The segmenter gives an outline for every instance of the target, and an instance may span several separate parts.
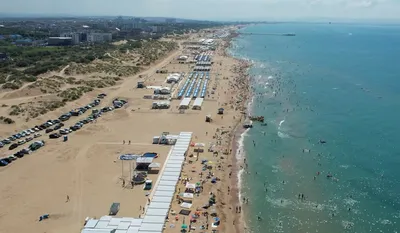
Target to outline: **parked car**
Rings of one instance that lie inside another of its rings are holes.
[[[25,141],[27,140],[23,139],[18,141],[18,145],[23,145],[23,144],[27,142]]]
[[[0,161],[0,166],[7,166],[9,163],[5,160],[1,158]]]
[[[44,146],[45,144],[46,143],[42,140],[40,141],[36,141],[29,146],[29,149],[32,151],[34,151]]]
[[[55,130],[51,128],[47,128],[45,131],[45,133],[49,133]]]
[[[18,147],[19,145],[16,143],[14,143],[10,145],[9,150],[12,150]]]
[[[7,139],[5,139],[1,142],[4,144],[10,144],[11,142],[11,140]]]
[[[19,158],[15,157],[17,156],[12,155],[8,156],[9,159],[13,161],[17,160]]]
[[[31,141],[32,139],[33,141],[33,137],[28,137],[24,140],[27,142]]]
[[[51,139],[56,139],[60,137],[61,135],[57,133],[52,133],[54,134],[50,134],[49,137]]]
[[[4,147],[4,145],[1,141],[0,144],[0,148]]]
[[[34,136],[34,138],[40,137],[42,135],[39,133],[35,133]]]
[[[59,119],[54,120],[52,122],[53,124],[57,124],[61,122]]]
[[[62,126],[59,124],[57,124],[54,128],[54,130],[59,130]]]
[[[16,137],[12,136],[8,138],[10,141],[15,141],[16,139]]]

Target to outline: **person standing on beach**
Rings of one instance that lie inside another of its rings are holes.
[[[67,194],[67,198],[66,202],[69,202],[70,200],[69,194],[68,196]]]

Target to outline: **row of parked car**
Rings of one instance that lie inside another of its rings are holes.
[[[77,122],[72,126],[68,127],[70,128],[66,128],[60,129],[65,125],[61,123],[57,125],[52,130],[52,131],[56,130],[60,130],[58,132],[50,134],[49,137],[51,139],[56,139],[61,137],[61,136],[69,134],[75,131],[77,131],[81,129],[84,125],[94,121],[98,118],[102,116],[103,113],[108,112],[121,107],[127,103],[127,101],[117,99],[113,101],[113,107],[106,107],[99,109],[92,109],[92,113],[86,118],[82,120]]]
[[[30,141],[34,138],[40,137],[41,135],[39,131],[45,130],[45,133],[49,133],[53,131],[53,130],[57,130],[61,128],[64,124],[61,122],[69,120],[71,116],[78,116],[90,109],[94,107],[99,105],[101,101],[101,98],[98,98],[92,102],[87,105],[70,111],[70,112],[63,114],[57,119],[53,120],[49,120],[41,125],[38,125],[30,129],[25,130],[20,132],[0,141],[0,148],[4,147],[7,144],[12,144],[9,146],[9,150],[12,150],[23,144]],[[105,94],[103,94],[102,98],[104,98]],[[50,128],[54,126],[54,128]]]
[[[0,158],[0,166],[6,166],[19,158],[21,158],[37,150],[45,145],[45,143],[42,139],[42,141],[36,141],[30,144],[28,147],[21,150],[17,152],[12,155],[6,156],[7,157]]]

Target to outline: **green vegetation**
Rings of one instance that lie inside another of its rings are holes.
[[[93,91],[93,88],[91,87],[84,86],[81,86],[77,87],[69,88],[63,91],[59,94],[57,95],[62,98],[63,98],[63,102],[73,101],[79,99],[84,93],[88,92]]]
[[[41,101],[34,103],[35,102],[30,102],[11,106],[10,110],[9,115],[17,116],[22,115],[22,116],[26,116],[29,118],[35,118],[46,113],[57,109],[61,107],[65,106],[66,103],[64,101],[56,100],[52,100],[50,101]]]
[[[1,87],[4,89],[17,89],[21,87],[24,82],[33,82],[36,80],[36,76],[51,71],[56,71],[60,70],[71,63],[84,64],[88,64],[96,59],[102,59],[105,53],[110,50],[114,50],[115,46],[111,44],[101,44],[88,47],[73,46],[69,47],[25,47],[15,46],[10,43],[6,44],[4,42],[0,44],[0,52],[5,52],[11,59],[0,63],[0,84],[8,84]]]
[[[2,116],[0,116],[0,121],[6,124],[12,124],[16,122],[10,118]]]

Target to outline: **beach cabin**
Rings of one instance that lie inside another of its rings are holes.
[[[220,115],[224,114],[224,108],[219,108],[218,111],[219,116]]]
[[[152,186],[152,180],[146,180],[143,188],[145,190],[151,190]]]
[[[136,159],[136,170],[141,171],[145,170],[146,171],[150,170],[149,169],[150,164],[153,162],[154,158],[148,157],[140,157]]]
[[[137,81],[137,88],[144,88],[145,86],[143,81],[139,81],[138,83]]]

